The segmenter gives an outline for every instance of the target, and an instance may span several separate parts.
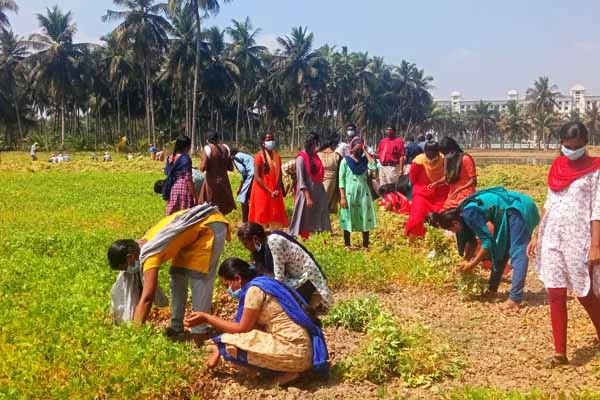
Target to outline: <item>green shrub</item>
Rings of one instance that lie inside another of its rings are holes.
[[[405,330],[400,329],[400,325],[393,315],[387,312],[381,312],[367,327],[367,339],[357,354],[343,361],[338,368],[344,378],[357,382],[368,380],[376,384],[381,384],[394,377],[401,377],[408,386],[428,386],[446,377],[454,377],[458,375],[463,365],[462,361],[455,357],[449,345],[434,338],[429,331],[419,325],[414,325]]]
[[[368,324],[381,314],[379,302],[376,297],[370,296],[364,298],[347,300],[336,303],[333,308],[329,311],[328,315],[324,322],[326,326],[335,326],[357,332],[366,332]]]
[[[538,389],[533,389],[527,393],[522,393],[516,390],[503,390],[494,388],[466,386],[459,389],[455,389],[448,394],[442,397],[447,400],[548,400],[552,399],[569,400],[600,400],[600,394],[587,391],[583,391],[576,393],[572,393],[568,395],[562,392],[557,395],[551,395],[544,393]]]

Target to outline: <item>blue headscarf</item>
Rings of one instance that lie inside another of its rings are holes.
[[[326,345],[324,336],[321,329],[310,317],[304,310],[302,306],[307,307],[307,303],[304,300],[295,290],[272,278],[260,276],[253,279],[244,286],[241,293],[235,321],[240,323],[243,313],[246,293],[250,287],[255,286],[274,297],[289,318],[295,323],[306,329],[311,338],[313,355],[313,370],[323,376],[327,376],[329,371],[328,358],[328,351]],[[238,350],[238,357],[234,358],[226,352],[224,344],[221,341],[219,335],[213,339],[218,346],[220,354],[227,360],[241,365],[250,366],[247,361],[246,352]]]

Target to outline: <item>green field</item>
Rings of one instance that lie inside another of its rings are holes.
[[[171,342],[151,325],[141,328],[113,325],[110,318],[110,289],[117,275],[107,267],[106,248],[116,238],[138,237],[164,214],[164,200],[152,192],[153,182],[162,176],[162,165],[145,159],[107,163],[79,161],[57,165],[42,162],[32,163],[23,154],[2,154],[0,169],[0,398],[137,398],[180,397],[202,368],[202,352],[194,351],[191,345]],[[393,282],[439,288],[451,281],[461,290],[460,282],[453,281],[450,271],[456,259],[448,242],[437,233],[431,235],[421,250],[407,250],[401,219],[378,211],[379,227],[374,233],[372,254],[354,253],[351,257],[344,251],[340,235],[316,235],[307,243],[322,263],[331,285],[337,291],[383,289]],[[541,202],[544,196],[545,167],[527,167],[511,168],[491,166],[481,170],[481,186],[501,184],[526,191]],[[224,256],[248,256],[235,237],[227,244]],[[425,253],[432,246],[449,254],[447,259],[426,260]],[[161,271],[161,285],[168,293],[168,275]],[[240,215],[236,211],[229,220],[238,224]],[[474,388],[469,398],[482,398]],[[232,174],[235,188],[238,177]]]

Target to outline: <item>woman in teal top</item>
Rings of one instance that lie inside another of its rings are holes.
[[[367,170],[377,170],[376,162],[364,149],[364,141],[356,136],[350,143],[351,154],[343,158],[340,164],[339,171],[340,205],[341,205],[340,216],[340,226],[344,233],[344,242],[346,250],[351,250],[351,245],[350,232],[362,232],[363,238],[363,248],[367,251],[369,247],[369,231],[376,227],[376,220],[371,193],[367,181]]]
[[[432,225],[456,232],[459,251],[466,258],[460,268],[462,272],[471,270],[476,266],[488,255],[492,261],[493,266],[488,285],[489,295],[494,296],[497,291],[505,266],[509,258],[513,269],[512,284],[508,299],[503,308],[518,308],[522,300],[529,260],[527,254],[527,247],[533,231],[540,221],[539,212],[533,200],[527,196],[516,192],[508,191],[502,187],[495,187],[477,192],[464,200],[458,207],[441,213],[433,213],[428,216],[428,220]],[[475,254],[476,238],[481,239],[481,249]],[[494,227],[494,233],[490,231],[487,225],[489,221]]]

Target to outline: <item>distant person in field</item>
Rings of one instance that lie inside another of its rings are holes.
[[[231,155],[233,164],[240,174],[242,179],[237,191],[237,201],[241,204],[242,212],[242,222],[248,222],[250,196],[252,185],[254,178],[254,159],[252,155],[241,152],[236,149],[231,149]]]
[[[176,140],[175,146],[173,152],[166,160],[164,171],[167,176],[163,190],[163,197],[168,201],[166,209],[166,215],[170,215],[178,211],[191,208],[197,204],[197,199],[193,181],[192,165],[192,161],[189,153],[191,149],[191,139],[186,136],[179,136]]]
[[[377,154],[381,166],[379,169],[379,180],[380,185],[392,184],[397,182],[400,177],[403,173],[405,157],[405,148],[403,139],[397,136],[394,128],[391,125],[386,128],[386,136],[379,142]]]
[[[367,181],[368,170],[377,170],[376,162],[369,153],[364,150],[364,141],[356,136],[350,144],[352,150],[351,155],[347,156],[341,161],[339,169],[340,213],[340,227],[343,231],[345,250],[351,251],[351,232],[362,232],[362,248],[368,252],[370,242],[369,238],[370,232],[377,224],[370,188]]]
[[[464,272],[472,270],[488,256],[493,264],[488,284],[488,290],[483,296],[491,298],[495,297],[506,265],[509,258],[513,270],[511,287],[508,298],[502,305],[502,309],[509,310],[518,309],[522,302],[529,261],[527,254],[527,248],[534,230],[540,219],[538,210],[533,199],[520,193],[508,191],[502,187],[495,187],[477,192],[463,201],[460,206],[440,213],[433,213],[427,216],[430,224],[453,232],[457,235],[459,253],[465,258],[458,271]],[[481,239],[481,246],[476,253],[477,239]],[[488,223],[493,224],[493,234],[488,227]]]
[[[477,174],[474,160],[470,155],[465,153],[456,141],[452,138],[448,137],[444,137],[440,142],[440,150],[444,156],[444,176],[430,186],[433,188],[444,185],[447,185],[449,189],[447,198],[442,209],[449,209],[457,207],[463,200],[476,192],[477,180]]]
[[[193,312],[185,320],[185,325],[193,329],[198,325],[207,323],[223,334],[213,338],[214,345],[209,346],[209,353],[206,363],[207,368],[215,368],[221,357],[239,366],[275,372],[275,383],[284,384],[294,381],[305,371],[313,370],[324,377],[328,376],[328,353],[323,332],[312,316],[305,309],[306,304],[295,290],[270,277],[258,276],[256,271],[246,262],[237,258],[229,258],[220,265],[218,273],[222,283],[231,297],[239,301],[237,313],[234,321],[228,321],[205,312]]]
[[[219,142],[219,136],[217,132],[212,131],[207,134],[207,144],[204,148],[201,156],[200,169],[205,175],[205,179],[198,202],[203,203],[205,202],[217,205],[222,214],[227,215],[237,208],[232,192],[228,171],[233,171],[234,167],[231,158],[231,153],[229,147]]]
[[[250,222],[242,225],[238,228],[238,238],[245,248],[251,252],[253,260],[260,274],[271,276],[297,290],[304,300],[314,309],[320,306],[326,309],[332,305],[333,299],[325,277],[318,262],[312,253],[292,236],[280,231],[267,232],[260,224]]]
[[[339,142],[339,136],[336,134],[332,134],[323,145],[317,154],[319,158],[320,158],[324,168],[324,178],[323,182],[327,195],[329,213],[334,214],[338,213],[339,196],[338,173],[341,157],[335,150]]]
[[[431,185],[444,177],[444,156],[440,153],[438,143],[434,142],[426,142],[424,153],[417,156],[414,160],[411,167],[409,177],[412,189],[412,199],[411,210],[405,228],[405,234],[409,239],[409,243],[413,245],[417,238],[425,237],[426,229],[424,224],[427,213],[438,212],[442,209],[448,193],[448,186],[444,185],[435,187]]]
[[[183,333],[184,329],[183,321],[187,302],[189,286],[192,293],[192,309],[196,311],[211,312],[213,287],[219,258],[223,250],[226,239],[230,237],[228,223],[216,206],[204,204],[188,210],[180,211],[162,219],[144,235],[140,241],[129,239],[116,241],[108,248],[108,259],[112,269],[123,271],[139,268],[143,270],[143,292],[134,313],[134,322],[142,324],[146,321],[150,312],[159,277],[159,269],[164,264],[171,260],[171,267],[169,271],[171,292],[171,323],[166,332],[169,337]],[[197,341],[207,340],[208,325],[204,325],[193,327],[192,334]]]
[[[423,149],[415,142],[413,136],[407,136],[405,143],[405,161],[404,174],[408,174],[410,171],[410,167],[416,156],[423,153]]]
[[[567,354],[567,290],[571,291],[585,309],[600,340],[600,301],[597,297],[600,293],[600,157],[590,157],[586,149],[589,135],[586,126],[579,122],[571,122],[563,125],[559,132],[562,154],[553,162],[548,179],[548,190],[541,224],[529,247],[528,252],[530,256],[536,255],[535,267],[548,292],[555,354],[546,360],[546,367],[552,367],[568,363]]]
[[[32,159],[32,161],[37,161],[38,158],[37,157],[38,144],[36,141],[31,147],[30,151],[30,155]]]
[[[104,162],[108,162],[112,161],[112,157],[111,156],[108,152],[109,151],[105,151],[103,155],[103,160]]]
[[[331,226],[329,216],[329,205],[327,193],[323,184],[325,171],[321,160],[317,155],[320,139],[316,133],[312,132],[306,136],[304,150],[300,151],[295,159],[296,165],[296,193],[294,205],[294,209],[289,228],[289,233],[293,236],[300,236],[307,239],[311,233],[318,232],[331,231]]]
[[[151,159],[152,160],[156,160],[157,157],[156,156],[158,151],[155,145],[153,144],[149,144],[149,151]]]
[[[262,138],[261,149],[254,157],[254,178],[251,191],[248,220],[272,228],[288,227],[288,220],[284,200],[284,192],[282,176],[282,164],[281,157],[275,149],[276,143],[273,134],[269,133]]]

